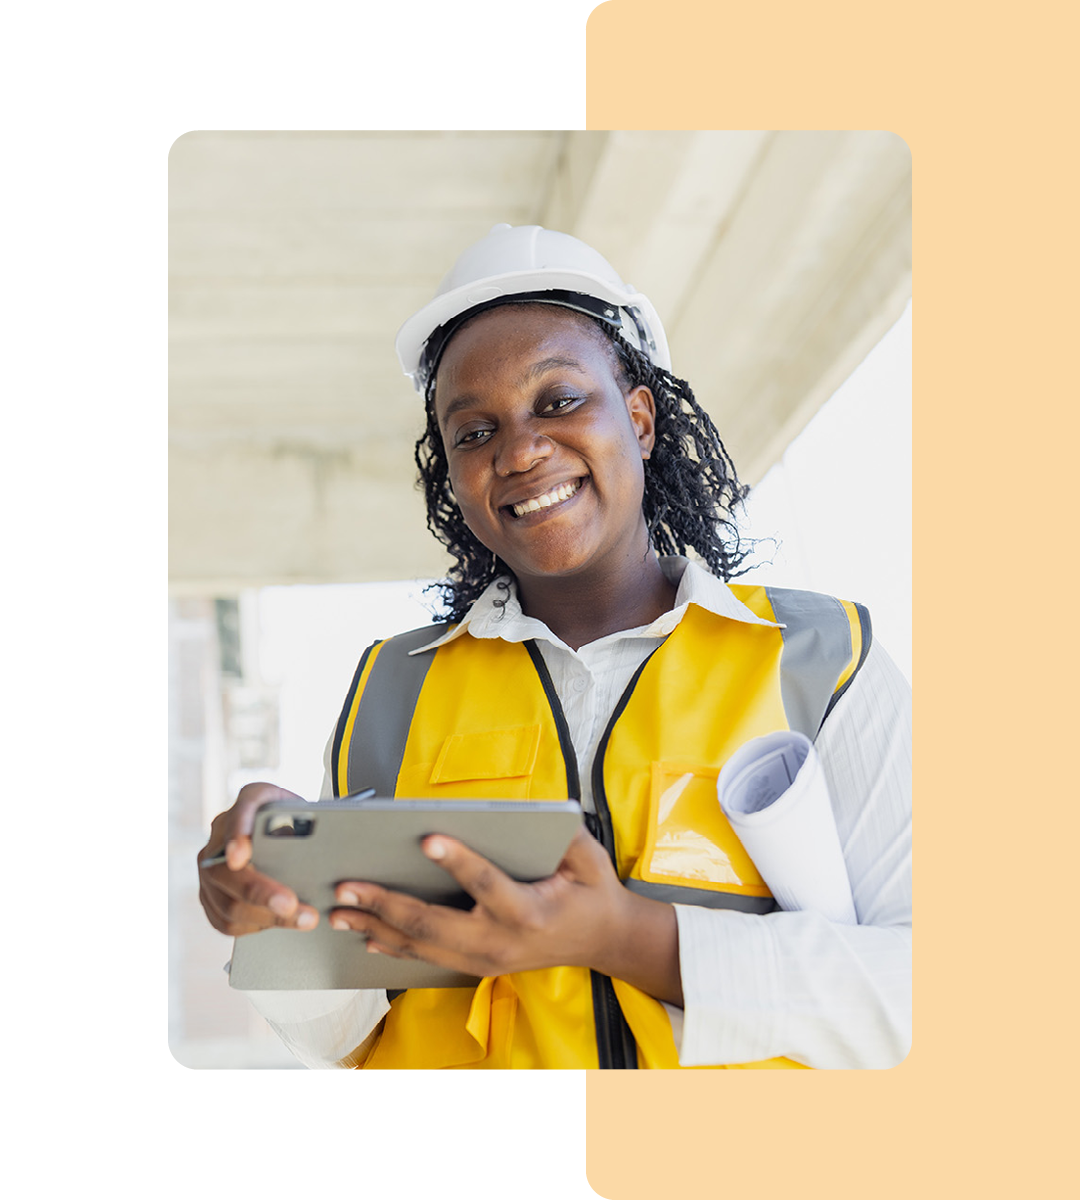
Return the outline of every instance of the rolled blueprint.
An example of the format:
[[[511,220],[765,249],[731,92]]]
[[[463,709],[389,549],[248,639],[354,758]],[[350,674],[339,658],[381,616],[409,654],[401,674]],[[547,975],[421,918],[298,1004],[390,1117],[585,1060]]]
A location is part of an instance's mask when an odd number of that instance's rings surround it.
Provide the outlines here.
[[[822,766],[810,740],[801,733],[786,731],[755,738],[742,746],[722,768],[716,785],[721,808],[782,910],[791,911],[815,910],[838,923],[857,924],[851,891]]]

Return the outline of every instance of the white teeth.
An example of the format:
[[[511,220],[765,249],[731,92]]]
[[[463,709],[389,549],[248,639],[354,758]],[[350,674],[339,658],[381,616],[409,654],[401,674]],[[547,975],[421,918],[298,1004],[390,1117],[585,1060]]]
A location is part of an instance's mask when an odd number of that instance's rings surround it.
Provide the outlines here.
[[[512,510],[517,517],[548,507],[568,499],[576,493],[580,486],[578,480],[560,485],[543,495],[512,506]]]

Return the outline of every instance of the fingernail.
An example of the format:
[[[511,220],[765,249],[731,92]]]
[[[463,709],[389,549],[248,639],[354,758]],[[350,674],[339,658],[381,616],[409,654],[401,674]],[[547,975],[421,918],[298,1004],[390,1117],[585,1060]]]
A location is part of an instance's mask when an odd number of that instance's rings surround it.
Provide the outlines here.
[[[373,944],[369,942],[366,947],[367,953],[372,954],[381,954],[382,952],[378,947]]]
[[[314,927],[317,923],[318,917],[316,913],[310,910],[304,910],[297,916],[297,927],[301,929],[309,929]]]
[[[343,918],[339,916],[331,917],[330,923],[331,927],[336,930],[346,930],[350,929],[348,922]]]
[[[445,844],[438,840],[426,842],[424,848],[426,854],[430,859],[439,860],[444,859],[446,852]]]
[[[290,915],[296,905],[285,895],[281,893],[275,893],[268,902],[268,907],[277,915],[283,917]]]
[[[236,857],[238,850],[235,840],[231,840],[226,844],[224,852],[227,864],[231,866],[232,860]]]
[[[343,904],[357,906],[359,903],[359,899],[355,892],[346,889],[339,892],[338,897],[339,902]]]

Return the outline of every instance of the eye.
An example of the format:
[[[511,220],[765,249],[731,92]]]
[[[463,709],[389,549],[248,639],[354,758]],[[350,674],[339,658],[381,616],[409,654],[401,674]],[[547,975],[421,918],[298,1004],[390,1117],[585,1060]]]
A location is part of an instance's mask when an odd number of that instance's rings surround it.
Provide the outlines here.
[[[491,429],[481,428],[479,429],[468,429],[458,434],[454,443],[455,448],[478,445],[487,440],[491,436]]]
[[[584,399],[577,395],[555,397],[542,404],[539,410],[540,415],[557,415],[575,406]]]

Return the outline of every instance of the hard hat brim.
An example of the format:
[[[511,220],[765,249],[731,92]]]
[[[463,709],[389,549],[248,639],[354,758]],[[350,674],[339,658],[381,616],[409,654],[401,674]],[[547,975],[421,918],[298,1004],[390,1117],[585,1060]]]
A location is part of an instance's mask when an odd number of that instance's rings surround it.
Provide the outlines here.
[[[670,371],[670,358],[662,324],[651,303],[643,294],[616,287],[601,277],[584,272],[545,268],[537,270],[512,272],[486,278],[474,284],[464,285],[436,297],[406,321],[397,334],[395,348],[404,373],[412,379],[418,391],[423,389],[420,366],[425,344],[436,329],[473,308],[524,293],[551,291],[573,292],[596,298],[616,309],[638,310],[654,342],[655,350],[645,347],[644,352],[660,367]]]

